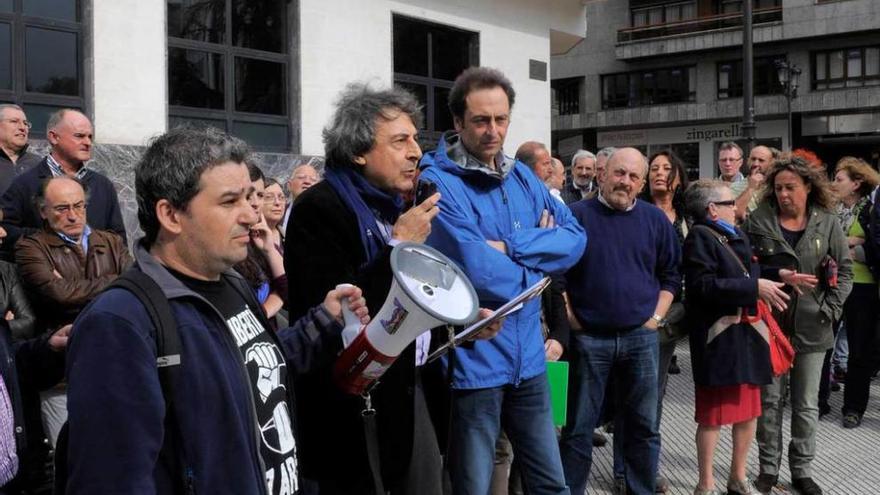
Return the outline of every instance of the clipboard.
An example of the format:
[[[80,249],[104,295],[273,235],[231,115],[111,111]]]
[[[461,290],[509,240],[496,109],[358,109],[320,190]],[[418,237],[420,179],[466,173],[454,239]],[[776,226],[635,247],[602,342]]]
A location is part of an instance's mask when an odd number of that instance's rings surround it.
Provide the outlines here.
[[[485,328],[490,325],[520,309],[527,302],[538,296],[550,285],[551,277],[545,277],[538,282],[524,291],[514,298],[500,307],[487,317],[477,321],[460,332],[456,334],[452,342],[446,342],[427,357],[426,364],[434,361],[445,354],[452,348],[470,340],[477,334]]]

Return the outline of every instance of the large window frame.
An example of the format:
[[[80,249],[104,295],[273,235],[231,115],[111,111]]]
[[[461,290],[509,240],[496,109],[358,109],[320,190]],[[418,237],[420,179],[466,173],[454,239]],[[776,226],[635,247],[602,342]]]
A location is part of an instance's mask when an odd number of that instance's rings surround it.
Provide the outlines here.
[[[787,60],[784,55],[772,56],[755,57],[754,62],[754,96],[783,94],[783,88],[778,79],[777,69],[774,63],[778,60]],[[716,64],[716,71],[717,99],[739,98],[743,96],[742,59],[721,61]],[[733,76],[728,76],[727,87],[722,85],[724,72]]]
[[[392,17],[392,44],[396,41],[395,30],[416,27],[424,30],[427,40],[425,58],[426,56],[427,75],[402,72],[393,56],[392,67],[394,83],[413,92],[424,106],[424,123],[419,133],[421,145],[427,149],[434,147],[444,132],[452,128],[438,128],[437,123],[444,121],[452,122],[446,99],[440,97],[452,88],[455,76],[449,77],[440,77],[435,74],[434,59],[434,45],[444,33],[451,33],[457,36],[467,37],[467,60],[462,70],[472,66],[479,66],[479,33],[451,26],[431,22],[395,13]],[[425,88],[424,96],[420,91],[415,91],[416,88]],[[397,50],[392,45],[392,54]]]
[[[602,75],[600,87],[602,106],[603,110],[670,104],[687,103],[696,101],[696,81],[697,73],[695,65],[668,67],[637,71]],[[686,88],[661,87],[660,82],[669,82],[684,75]],[[615,96],[609,97],[612,92]]]
[[[863,46],[816,51],[811,53],[811,89],[817,91],[872,86],[880,86],[880,45]],[[840,77],[832,77],[832,72],[836,72],[839,68]]]
[[[554,79],[551,83],[553,114],[562,116],[569,115],[576,115],[580,113],[580,100],[582,89],[584,82],[584,77],[576,77],[572,78]]]
[[[203,121],[223,122],[226,132],[236,135],[236,124],[245,125],[252,124],[284,127],[285,141],[282,145],[271,145],[248,143],[255,149],[260,151],[284,153],[294,151],[298,144],[293,126],[295,110],[294,94],[291,90],[291,69],[293,62],[290,37],[297,35],[291,31],[289,10],[292,6],[288,1],[278,0],[283,11],[281,18],[284,25],[282,29],[281,52],[273,52],[233,45],[233,0],[224,0],[224,39],[222,43],[175,37],[169,32],[167,39],[169,55],[169,70],[167,82],[169,89],[168,113],[169,127],[186,123],[198,125]],[[223,62],[223,109],[203,108],[172,104],[171,99],[172,88],[170,54],[173,49],[189,50],[220,56]],[[240,111],[236,109],[236,66],[238,59],[242,59],[280,64],[282,79],[281,93],[284,97],[283,114],[274,114]]]
[[[641,7],[631,8],[631,27],[642,27],[689,20],[697,18],[698,12],[698,8],[696,0],[686,0]]]
[[[65,108],[85,109],[84,53],[83,0],[75,0],[76,21],[25,15],[23,9],[26,0],[12,0],[13,13],[0,12],[0,24],[9,24],[10,42],[9,46],[11,89],[0,89],[0,102],[17,104],[23,108],[34,126],[29,134],[33,138],[45,138],[45,124],[50,114],[58,109]],[[40,29],[72,34],[76,37],[76,79],[77,89],[75,95],[56,94],[27,90],[27,33],[29,28]]]
[[[717,0],[717,12],[720,14],[737,13],[742,12],[742,4],[743,0]],[[753,10],[781,7],[782,0],[752,0],[753,4]]]

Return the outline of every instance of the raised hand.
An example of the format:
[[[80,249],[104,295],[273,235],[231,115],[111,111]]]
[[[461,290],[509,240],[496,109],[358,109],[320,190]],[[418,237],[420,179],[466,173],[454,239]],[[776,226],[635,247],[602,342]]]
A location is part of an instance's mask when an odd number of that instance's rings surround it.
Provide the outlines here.
[[[407,241],[421,243],[427,238],[431,231],[431,222],[439,213],[439,208],[437,205],[440,199],[440,193],[435,193],[420,204],[415,206],[405,213],[400,216],[392,228],[392,238],[401,241]]]

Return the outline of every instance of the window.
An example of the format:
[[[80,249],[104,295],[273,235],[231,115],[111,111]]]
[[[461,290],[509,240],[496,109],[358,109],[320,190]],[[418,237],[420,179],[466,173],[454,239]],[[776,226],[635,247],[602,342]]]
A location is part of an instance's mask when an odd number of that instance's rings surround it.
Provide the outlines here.
[[[760,95],[783,94],[783,89],[778,79],[776,64],[776,60],[785,60],[785,56],[777,56],[773,57],[762,57],[754,59],[754,95]],[[718,99],[741,97],[743,93],[743,69],[741,60],[721,62],[717,64],[718,90]]]
[[[580,113],[580,101],[581,85],[584,78],[577,78],[559,79],[551,81],[552,97],[552,113],[555,115],[572,115]]]
[[[478,65],[478,34],[449,27],[396,15],[393,18],[393,63],[395,83],[415,94],[424,108],[425,118],[420,134],[420,139],[426,147],[432,147],[444,131],[454,128],[452,117],[448,109],[448,95],[455,79],[465,68]]]
[[[694,181],[699,179],[699,149],[700,145],[697,141],[687,143],[657,144],[652,144],[648,147],[646,156],[649,157],[655,153],[666,150],[670,150],[678,156],[681,160],[685,168],[685,172],[689,181]]]
[[[811,55],[813,59],[812,88],[816,90],[835,89],[849,87],[875,86],[880,85],[880,46],[872,46],[815,52]]]
[[[602,76],[602,101],[603,109],[616,108],[695,101],[696,91],[696,68],[694,66],[657,69],[646,71],[608,75]]]
[[[662,24],[692,19],[696,18],[696,1],[688,1],[686,2],[679,2],[662,5],[657,5],[645,8],[636,8],[632,9],[632,27],[638,27]]]
[[[742,0],[718,0],[719,2],[718,12],[721,14],[738,13],[742,11]],[[772,8],[781,6],[781,0],[752,0],[753,10]]]
[[[82,72],[82,41],[81,4],[76,0],[30,0],[19,2],[8,0],[0,0],[0,102],[10,102],[22,106],[33,125],[32,137],[45,137],[45,126],[51,113],[61,108],[84,108]]]
[[[184,124],[215,127],[244,139],[255,148],[267,151],[287,151],[291,150],[290,105],[288,98],[289,63],[287,33],[287,2],[283,0],[167,0],[169,126]]]

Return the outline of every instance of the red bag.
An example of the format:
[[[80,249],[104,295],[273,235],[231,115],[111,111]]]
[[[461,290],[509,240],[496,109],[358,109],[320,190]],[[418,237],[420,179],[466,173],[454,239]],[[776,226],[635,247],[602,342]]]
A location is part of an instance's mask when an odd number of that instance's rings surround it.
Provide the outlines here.
[[[778,377],[788,372],[792,366],[795,355],[795,351],[789,340],[784,334],[773,316],[769,307],[764,301],[759,299],[757,303],[757,315],[753,317],[748,316],[744,311],[742,319],[753,325],[761,321],[765,325],[768,331],[768,336],[770,352],[770,358],[773,374]]]

